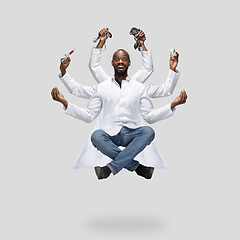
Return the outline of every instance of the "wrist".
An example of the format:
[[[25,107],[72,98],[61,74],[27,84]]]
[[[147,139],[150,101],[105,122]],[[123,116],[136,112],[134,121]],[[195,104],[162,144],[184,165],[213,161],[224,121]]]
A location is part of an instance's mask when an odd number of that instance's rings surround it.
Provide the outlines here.
[[[68,101],[65,99],[60,102],[67,108],[68,106]]]
[[[95,47],[98,48],[102,48],[104,45],[106,40],[101,40],[101,38],[97,46]]]
[[[62,76],[63,77],[66,73],[66,69],[61,69],[60,67],[60,69]]]
[[[140,43],[143,50],[143,51],[147,51],[146,47],[143,41],[142,43]]]
[[[175,72],[176,68],[170,67],[171,70]]]
[[[175,108],[177,105],[177,103],[173,101],[171,104],[171,109]]]

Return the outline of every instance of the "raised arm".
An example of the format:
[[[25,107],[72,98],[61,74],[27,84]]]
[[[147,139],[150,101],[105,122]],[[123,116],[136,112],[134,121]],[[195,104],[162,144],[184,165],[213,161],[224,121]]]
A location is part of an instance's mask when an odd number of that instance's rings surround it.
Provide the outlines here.
[[[146,91],[144,91],[140,100],[140,112],[145,121],[151,124],[156,122],[167,118],[173,115],[175,110],[175,107],[178,105],[185,103],[187,98],[187,95],[185,91],[181,91],[180,95],[170,104],[166,105],[163,107],[156,109],[153,108],[153,105],[151,101],[148,96]]]
[[[101,36],[96,48],[93,48],[91,54],[89,64],[89,68],[95,80],[99,83],[104,81],[108,79],[109,77],[100,65],[101,51],[106,41],[106,37],[110,36],[109,35],[109,31],[108,30],[104,28],[99,33],[100,37]]]
[[[140,28],[138,34],[134,36],[134,39],[137,40],[137,36],[141,36],[141,40],[139,41],[142,48],[141,54],[142,56],[142,68],[135,73],[132,77],[132,79],[135,79],[140,82],[143,83],[147,80],[154,70],[152,58],[151,52],[146,49],[145,42],[146,38],[145,34]]]
[[[83,86],[75,81],[70,76],[66,71],[66,70],[69,65],[71,61],[71,60],[69,57],[65,60],[61,59],[60,62],[60,69],[61,73],[59,74],[59,78],[63,83],[69,92],[74,95],[79,97],[86,98],[88,99],[92,97],[95,92],[96,88],[95,86]]]
[[[100,97],[98,93],[96,92],[89,101],[88,105],[86,109],[84,108],[78,107],[68,102],[64,97],[59,91],[58,88],[54,87],[51,93],[53,100],[57,101],[63,104],[65,113],[71,116],[81,120],[88,123],[92,122],[98,115],[100,112],[102,108],[102,102]]]
[[[164,84],[158,85],[148,84],[144,84],[149,97],[153,98],[157,98],[164,97],[172,95],[178,81],[180,74],[177,69],[176,71],[169,70],[168,76]]]
[[[177,56],[171,56],[170,54],[170,58],[169,63],[170,67],[167,79],[164,84],[158,85],[146,84],[145,87],[149,96],[149,97],[154,98],[164,97],[172,95],[178,81],[180,74],[178,70],[176,68],[178,64],[178,62],[179,54],[177,53],[176,52]]]

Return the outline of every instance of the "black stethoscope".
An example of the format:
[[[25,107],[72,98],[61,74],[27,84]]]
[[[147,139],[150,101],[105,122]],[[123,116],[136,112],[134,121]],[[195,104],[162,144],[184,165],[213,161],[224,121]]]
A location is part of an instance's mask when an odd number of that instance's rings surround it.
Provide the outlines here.
[[[93,39],[93,42],[96,42],[99,38],[100,40],[101,35],[99,33],[98,37]],[[112,35],[109,31],[109,38],[112,38]],[[106,40],[107,38],[107,33],[106,35]],[[110,30],[108,28],[105,29]]]

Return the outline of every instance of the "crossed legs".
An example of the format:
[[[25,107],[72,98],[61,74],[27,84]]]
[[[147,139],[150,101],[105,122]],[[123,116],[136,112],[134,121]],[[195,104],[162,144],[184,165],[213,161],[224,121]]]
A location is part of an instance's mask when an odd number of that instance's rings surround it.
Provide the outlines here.
[[[155,132],[151,127],[147,126],[140,127],[135,129],[131,129],[124,126],[117,135],[111,136],[104,131],[100,129],[95,131],[91,136],[91,140],[94,146],[105,155],[112,159],[112,161],[106,165],[112,171],[107,175],[109,176],[111,172],[115,175],[124,168],[130,171],[136,171],[141,166],[138,161],[134,160],[134,159],[145,147],[151,143],[155,136]],[[117,146],[122,146],[126,148],[124,150],[120,150]]]

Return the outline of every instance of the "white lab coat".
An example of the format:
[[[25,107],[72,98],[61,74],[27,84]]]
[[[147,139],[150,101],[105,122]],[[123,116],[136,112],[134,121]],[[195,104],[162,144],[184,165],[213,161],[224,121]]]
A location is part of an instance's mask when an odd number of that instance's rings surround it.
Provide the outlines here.
[[[90,139],[92,132],[98,129],[100,125],[101,113],[97,119],[96,124],[93,130],[89,136],[87,141],[85,145],[78,155],[72,169],[85,168],[92,168],[97,165],[100,166],[104,166],[112,160],[104,155],[95,148],[92,144]],[[163,84],[158,86],[158,85],[145,84],[145,87],[149,96],[153,98],[159,97],[163,97],[171,95],[177,83],[179,76],[180,75],[178,71],[174,72],[169,70],[168,76],[166,82]],[[162,155],[156,147],[154,141],[149,145],[135,158],[142,164],[146,166],[152,166],[156,168],[160,168],[164,169],[168,167],[167,166]],[[95,92],[96,86],[88,87],[90,86],[83,86],[79,84],[72,79],[67,72],[62,78],[61,73],[59,77],[70,93],[76,96],[86,98],[90,98]],[[97,82],[102,82],[110,78],[103,70],[100,65],[101,50],[93,48],[90,60],[89,65],[90,70]],[[142,51],[142,68],[135,74],[131,78],[143,83],[146,81],[153,71],[153,67],[151,53],[150,51]],[[142,118],[139,119],[142,126],[144,122]]]

